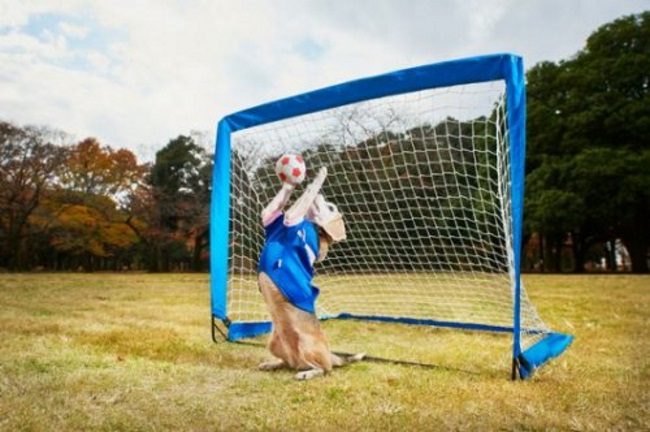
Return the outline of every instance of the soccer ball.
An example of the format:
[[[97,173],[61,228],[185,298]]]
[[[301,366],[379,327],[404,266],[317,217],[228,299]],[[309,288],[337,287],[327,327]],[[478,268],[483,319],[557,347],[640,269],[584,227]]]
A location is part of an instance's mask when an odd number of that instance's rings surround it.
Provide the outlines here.
[[[295,154],[285,154],[278,159],[275,168],[276,173],[282,182],[298,185],[305,179],[306,173],[306,165],[301,155]]]

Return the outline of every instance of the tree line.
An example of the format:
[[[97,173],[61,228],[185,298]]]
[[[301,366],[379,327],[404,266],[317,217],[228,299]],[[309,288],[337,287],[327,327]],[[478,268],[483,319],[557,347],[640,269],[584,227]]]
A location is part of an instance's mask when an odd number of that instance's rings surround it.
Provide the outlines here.
[[[103,145],[91,137],[74,144],[63,144],[64,134],[48,128],[30,126],[22,127],[0,120],[0,268],[17,271],[38,269],[57,270],[146,270],[150,271],[207,270],[207,214],[212,158],[191,136],[178,136],[156,153],[155,162],[141,164],[130,150],[113,148]]]
[[[582,272],[598,266],[606,270],[617,270],[617,252],[624,245],[633,271],[647,273],[650,242],[650,76],[650,12],[620,18],[599,28],[589,37],[585,47],[569,60],[537,63],[527,73],[527,148],[523,270]],[[90,137],[74,144],[64,144],[61,133],[48,128],[17,125],[0,120],[0,268],[12,270],[92,270],[208,271],[209,210],[212,157],[192,136],[181,135],[169,141],[151,163],[139,163],[131,150],[111,148]],[[378,151],[380,141],[390,141],[390,130],[356,147],[357,153],[339,156],[341,167],[330,172],[353,172],[360,153]],[[474,127],[464,123],[420,127],[422,152],[432,141],[425,135],[437,127]],[[471,230],[482,223],[492,226],[471,214],[462,214],[468,225],[452,229]],[[385,202],[373,202],[371,190],[348,190],[345,194],[368,194],[366,201],[380,211]],[[404,217],[404,228],[425,230],[431,227],[413,225],[431,214],[409,221]],[[421,192],[422,199],[431,199],[425,184],[410,185]],[[233,201],[233,210],[251,205],[245,198]],[[242,162],[234,154],[233,172],[236,176]],[[392,256],[403,256],[399,244],[393,243]],[[449,204],[465,213],[462,200]],[[352,182],[349,187],[358,189],[360,182]],[[392,179],[375,179],[386,184]],[[462,151],[462,141],[456,147]]]
[[[580,272],[585,269],[585,263],[605,257],[607,269],[616,269],[615,246],[620,240],[629,254],[632,271],[647,273],[650,234],[650,11],[623,17],[601,27],[591,34],[584,48],[572,58],[558,63],[541,62],[527,72],[528,120],[527,128],[526,229],[528,234],[538,233],[541,246],[540,257],[545,269],[556,271],[565,269]]]

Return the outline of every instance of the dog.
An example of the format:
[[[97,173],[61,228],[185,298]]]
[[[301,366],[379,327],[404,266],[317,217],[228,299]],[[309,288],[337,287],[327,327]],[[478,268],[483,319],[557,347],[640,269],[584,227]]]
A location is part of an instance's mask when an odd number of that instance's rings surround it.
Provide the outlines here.
[[[267,348],[277,359],[261,363],[258,368],[265,371],[287,368],[297,370],[296,379],[305,380],[328,374],[333,368],[362,360],[365,354],[342,356],[332,353],[315,311],[315,302],[320,290],[312,284],[315,263],[324,260],[330,247],[346,237],[344,220],[335,205],[326,201],[320,191],[328,171],[323,166],[314,180],[286,213],[283,210],[296,186],[286,183],[262,212],[262,221],[265,228],[265,243],[260,255],[258,283],[272,320],[272,329]]]

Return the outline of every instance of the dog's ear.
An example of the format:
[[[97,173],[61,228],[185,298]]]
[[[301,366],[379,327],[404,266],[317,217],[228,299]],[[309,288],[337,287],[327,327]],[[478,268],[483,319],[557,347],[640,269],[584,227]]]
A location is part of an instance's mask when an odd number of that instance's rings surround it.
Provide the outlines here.
[[[324,197],[320,194],[314,199],[315,211],[314,222],[320,226],[322,230],[324,230],[333,242],[338,242],[346,239],[346,234],[345,225],[342,214],[338,210],[337,206],[330,202],[325,201]]]
[[[332,240],[328,234],[321,229],[319,229],[319,254],[317,258],[316,262],[322,262],[326,257],[329,250],[330,244],[331,246]]]

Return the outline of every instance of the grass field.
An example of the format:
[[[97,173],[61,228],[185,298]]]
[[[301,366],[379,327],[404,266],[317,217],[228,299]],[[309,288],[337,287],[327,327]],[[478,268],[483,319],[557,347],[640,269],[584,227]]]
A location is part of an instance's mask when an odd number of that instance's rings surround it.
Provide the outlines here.
[[[210,337],[208,275],[81,274],[2,274],[0,284],[0,430],[108,430],[270,430],[379,430],[383,431],[448,430],[650,430],[650,276],[525,276],[526,289],[544,320],[554,329],[577,336],[569,350],[537,373],[531,381],[510,382],[506,351],[504,361],[486,362],[480,357],[500,343],[490,336],[392,325],[335,321],[323,323],[334,349],[437,363],[438,368],[369,362],[361,362],[309,382],[295,382],[291,371],[259,372],[255,366],[269,357],[262,346],[227,343],[214,344]]]

